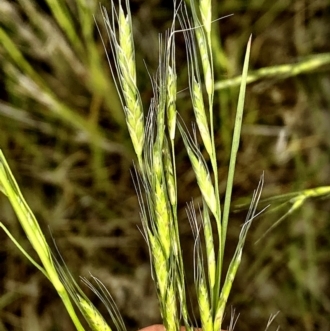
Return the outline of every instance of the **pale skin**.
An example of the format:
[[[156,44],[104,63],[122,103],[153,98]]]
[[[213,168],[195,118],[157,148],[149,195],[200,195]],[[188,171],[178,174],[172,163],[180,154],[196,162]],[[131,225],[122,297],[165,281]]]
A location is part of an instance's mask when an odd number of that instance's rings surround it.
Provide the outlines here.
[[[165,331],[165,329],[164,325],[160,324],[153,324],[155,325],[148,326],[139,330],[140,331]],[[185,327],[181,326],[180,331],[185,331]],[[199,331],[201,331],[201,329],[196,329]]]

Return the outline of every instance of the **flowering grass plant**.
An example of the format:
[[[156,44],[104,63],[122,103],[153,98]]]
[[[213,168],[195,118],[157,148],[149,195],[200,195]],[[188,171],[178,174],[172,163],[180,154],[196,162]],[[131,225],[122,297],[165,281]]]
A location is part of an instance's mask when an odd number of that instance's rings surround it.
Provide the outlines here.
[[[215,90],[211,33],[212,25],[212,9],[210,0],[191,1],[189,11],[183,3],[174,3],[173,25],[159,40],[159,64],[157,72],[150,78],[154,94],[147,111],[144,109],[138,87],[135,58],[132,21],[128,0],[124,4],[120,3],[117,9],[113,3],[110,13],[101,8],[110,44],[109,62],[120,98],[132,144],[137,158],[135,178],[135,184],[141,210],[142,232],[149,248],[153,279],[156,285],[162,318],[167,331],[177,331],[183,323],[188,331],[193,329],[194,321],[188,310],[189,295],[187,289],[180,241],[177,194],[179,183],[176,176],[176,140],[179,132],[182,139],[203,200],[197,208],[192,202],[187,205],[187,214],[195,240],[194,251],[194,282],[202,329],[206,331],[219,331],[221,327],[229,294],[241,259],[244,242],[252,221],[257,215],[256,210],[263,184],[263,175],[253,195],[251,204],[239,236],[237,247],[227,271],[223,267],[236,160],[239,145],[251,42],[251,37],[248,41],[240,84],[226,189],[223,201],[220,196],[214,127],[213,107]],[[77,330],[84,330],[83,324],[79,320],[73,306],[74,302],[93,331],[112,330],[73,278],[61,258],[55,258],[48,245],[35,217],[23,197],[2,152],[0,156],[0,188],[8,198],[32,246],[38,255],[41,262],[35,261],[24,249],[1,222],[0,225],[20,250],[52,283],[66,307]],[[184,123],[176,106],[177,90],[177,68],[175,54],[175,36],[182,32],[185,41],[189,74],[188,84],[194,116],[192,133],[187,128],[188,124]],[[93,277],[96,287],[84,278],[84,283],[94,291],[105,304],[117,329],[124,330],[125,326],[108,291],[98,279]],[[216,231],[211,230],[214,222]]]

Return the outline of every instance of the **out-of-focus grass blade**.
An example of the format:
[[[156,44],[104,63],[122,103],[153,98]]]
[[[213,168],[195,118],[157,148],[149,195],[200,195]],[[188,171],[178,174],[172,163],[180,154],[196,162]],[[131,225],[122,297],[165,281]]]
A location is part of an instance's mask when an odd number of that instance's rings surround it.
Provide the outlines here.
[[[65,2],[61,0],[54,1],[52,0],[47,0],[47,4],[48,4],[51,10],[59,25],[63,30],[68,37],[71,43],[81,55],[84,51],[83,46],[80,39],[77,34],[72,18]],[[81,4],[81,2],[78,3]],[[80,8],[80,6],[77,7]]]
[[[275,196],[267,198],[261,199],[259,203],[260,205],[264,205],[276,203],[277,205],[279,202],[281,207],[283,205],[293,198],[294,198],[301,192],[292,192],[294,193],[289,193]],[[249,206],[249,202],[243,202],[245,203],[240,202],[240,203],[233,204],[232,208],[232,212],[237,213],[246,210],[248,210]],[[245,199],[240,199],[240,201],[247,201],[247,198],[243,198]],[[269,212],[273,211],[273,208],[266,211]]]
[[[291,193],[279,195],[263,199],[261,199],[259,204],[263,206],[268,205],[273,206],[267,210],[266,213],[273,213],[277,211],[286,207],[290,207],[289,210],[274,223],[270,227],[257,241],[256,244],[267,235],[271,231],[276,227],[290,215],[297,210],[304,204],[306,200],[311,199],[325,199],[330,197],[330,186],[324,186]],[[246,203],[238,204],[233,207],[233,212],[239,212],[247,209],[249,205]]]
[[[246,84],[252,83],[262,79],[271,78],[278,80],[285,79],[289,77],[293,77],[301,74],[314,71],[330,63],[330,53],[326,53],[322,54],[316,54],[308,57],[304,59],[300,62],[292,64],[287,64],[269,67],[263,68],[253,71],[248,75],[246,80]],[[239,86],[241,82],[242,76],[237,77],[225,80],[215,83],[215,90],[221,90],[232,87]]]

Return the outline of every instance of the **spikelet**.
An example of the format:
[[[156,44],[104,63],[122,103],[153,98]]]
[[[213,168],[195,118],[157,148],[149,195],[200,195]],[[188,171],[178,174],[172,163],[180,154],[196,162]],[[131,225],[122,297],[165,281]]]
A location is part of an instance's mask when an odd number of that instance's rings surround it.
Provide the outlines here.
[[[77,293],[78,304],[89,325],[93,331],[112,331],[108,324],[106,322],[103,317],[95,307],[90,301],[85,299]]]

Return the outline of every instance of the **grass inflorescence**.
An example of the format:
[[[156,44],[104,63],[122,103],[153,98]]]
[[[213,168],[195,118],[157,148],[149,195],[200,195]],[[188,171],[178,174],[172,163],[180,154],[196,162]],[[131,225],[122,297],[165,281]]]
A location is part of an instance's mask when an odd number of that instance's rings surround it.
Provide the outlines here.
[[[132,20],[128,0],[124,7],[120,2],[118,11],[113,4],[109,15],[105,8],[101,8],[111,47],[111,56],[114,60],[114,64],[111,68],[123,108],[128,129],[138,162],[136,168],[136,184],[141,210],[141,214],[144,236],[149,247],[152,267],[152,275],[156,285],[164,325],[168,331],[178,331],[182,322],[189,330],[192,326],[192,320],[188,313],[186,288],[179,230],[177,204],[177,185],[175,157],[175,141],[177,124],[187,151],[202,197],[203,203],[201,207],[201,226],[205,236],[207,263],[204,271],[203,254],[199,244],[194,256],[195,264],[195,284],[203,331],[220,330],[226,304],[241,256],[241,252],[247,229],[254,216],[256,204],[259,198],[261,189],[257,191],[257,197],[253,204],[252,211],[243,227],[238,247],[223,283],[221,284],[222,269],[231,192],[242,119],[244,97],[251,40],[249,41],[245,60],[237,112],[224,212],[222,214],[219,194],[216,149],[214,137],[213,122],[214,79],[211,37],[211,1],[201,1],[198,6],[191,2],[192,20],[188,16],[186,6],[175,4],[173,23],[169,31],[159,41],[159,65],[156,75],[151,78],[154,95],[150,103],[148,113],[144,111],[137,83],[135,56],[132,28]],[[28,220],[32,215],[29,208],[20,212],[22,225],[46,269],[45,273],[54,285],[61,284],[60,295],[66,304],[71,303],[65,298],[69,293],[93,330],[105,330],[104,321],[90,301],[85,297],[66,269],[54,263],[46,241],[33,238],[37,234],[43,239],[40,229],[34,229]],[[212,167],[210,171],[196,139],[197,131],[191,137],[184,124],[177,122],[176,98],[177,93],[175,51],[175,37],[177,33],[183,33],[185,37],[189,72],[189,87],[198,130]],[[200,241],[198,218],[191,209],[189,213],[191,225],[194,230],[196,242]],[[215,219],[219,244],[217,249],[214,244],[211,222]],[[6,186],[9,169],[6,164],[2,178]],[[181,24],[181,31],[176,30],[177,16]],[[4,186],[5,193],[10,192],[10,187]],[[199,71],[200,61],[202,65],[202,75]],[[203,85],[206,92],[206,102],[204,98]],[[48,251],[47,257],[40,249]],[[10,199],[14,203],[16,196]],[[48,263],[53,267],[49,270]]]
[[[97,127],[98,105],[101,99],[114,110],[114,118],[117,125],[125,121],[136,158],[135,169],[133,176],[139,202],[143,236],[150,251],[151,271],[156,287],[161,315],[167,331],[177,331],[183,323],[188,331],[196,326],[195,316],[189,311],[191,295],[188,290],[179,226],[178,193],[180,185],[177,175],[177,142],[182,141],[201,195],[200,204],[188,203],[186,211],[194,238],[193,265],[194,284],[201,327],[205,331],[217,331],[221,329],[228,300],[242,257],[244,243],[252,221],[258,215],[257,208],[264,181],[263,174],[249,205],[247,215],[240,232],[236,248],[226,270],[224,261],[228,256],[226,246],[237,155],[240,142],[246,85],[270,76],[282,79],[312,70],[330,62],[328,53],[293,64],[264,68],[248,73],[248,65],[251,49],[251,37],[248,41],[241,77],[217,82],[215,78],[213,22],[211,0],[192,1],[187,5],[174,1],[173,21],[168,31],[159,38],[159,61],[156,73],[150,74],[153,96],[146,110],[139,87],[130,2],[111,3],[110,11],[100,6],[108,38],[104,35],[103,45],[108,52],[107,57],[124,116],[118,112],[119,106],[106,92],[113,89],[112,82],[102,78],[101,60],[92,36],[94,22],[85,1],[79,1],[77,14],[82,25],[81,35],[77,34],[69,11],[51,1],[46,2],[62,30],[67,32],[67,40],[74,45],[74,52],[70,53],[65,47],[60,50],[79,75],[86,77],[86,85],[94,96],[88,121],[73,107],[68,107],[29,63],[4,29],[0,28],[0,41],[17,67],[6,66],[6,73],[18,78],[26,95],[35,94],[36,99],[53,111],[54,118],[60,118],[82,132],[83,136],[91,141],[92,161],[97,187],[101,187],[105,177],[96,170],[103,167],[105,151],[116,150],[107,140],[104,132]],[[76,283],[62,259],[54,256],[36,219],[23,197],[2,152],[0,158],[0,189],[8,198],[15,211],[28,239],[41,261],[37,263],[4,224],[0,223],[1,227],[20,250],[52,283],[62,300],[77,330],[85,330],[73,307],[74,302],[92,331],[112,330],[105,319]],[[218,90],[223,90],[231,86],[240,86],[230,148],[227,179],[224,197],[220,188],[218,149],[215,131],[215,96]],[[192,130],[180,115],[180,108],[176,105],[179,95],[176,55],[176,37],[182,34],[186,49],[188,79],[187,84],[194,116]],[[282,222],[286,217],[305,203],[307,199],[329,195],[329,187],[325,186],[263,201],[283,201],[292,205],[289,211],[268,229],[264,235]],[[103,284],[97,278],[92,277],[97,286],[92,285],[86,278],[82,280],[105,305],[117,330],[125,330],[125,326],[111,296]],[[27,15],[33,15],[36,10],[24,1]],[[292,270],[300,268],[292,263]],[[297,254],[293,248],[292,256]]]
[[[175,147],[174,143],[176,115],[175,105],[176,95],[175,36],[179,31],[175,30],[175,23],[177,15],[181,24],[181,33],[185,35],[189,73],[189,88],[197,126],[211,165],[211,173],[196,139],[197,132],[192,136],[179,121],[178,126],[194,172],[203,200],[201,225],[205,236],[207,262],[205,271],[202,254],[198,249],[195,255],[195,282],[202,327],[206,331],[220,330],[227,300],[241,257],[241,251],[248,227],[254,216],[255,203],[243,229],[237,250],[223,283],[221,281],[226,234],[236,158],[239,141],[251,40],[248,45],[240,90],[224,209],[222,214],[219,195],[217,163],[213,124],[214,81],[211,36],[211,2],[201,1],[197,7],[191,1],[192,19],[188,18],[186,8],[177,8],[175,3],[174,17],[172,26],[164,39],[160,38],[160,53],[157,74],[151,79],[154,93],[144,122],[142,115],[141,103],[137,103],[133,100],[141,100],[138,94],[134,63],[134,48],[132,44],[132,34],[125,31],[132,31],[130,11],[126,1],[126,15],[120,3],[118,13],[113,6],[110,17],[104,12],[105,19],[115,64],[113,70],[118,80],[117,88],[122,97],[122,105],[125,110],[126,120],[138,161],[137,169],[138,177],[136,185],[140,203],[144,235],[149,246],[154,280],[156,281],[162,317],[167,330],[178,330],[181,316],[186,327],[190,328],[192,324],[187,312],[187,296],[178,230],[177,205],[177,183],[175,171]],[[216,223],[219,246],[215,249],[211,227],[212,218]],[[196,215],[190,219],[192,226],[198,228]],[[198,71],[201,62],[203,75]],[[206,101],[204,100],[203,85],[206,92]],[[260,190],[258,190],[256,201],[260,198]],[[196,241],[200,239],[195,229]],[[119,31],[117,36],[116,25]]]

